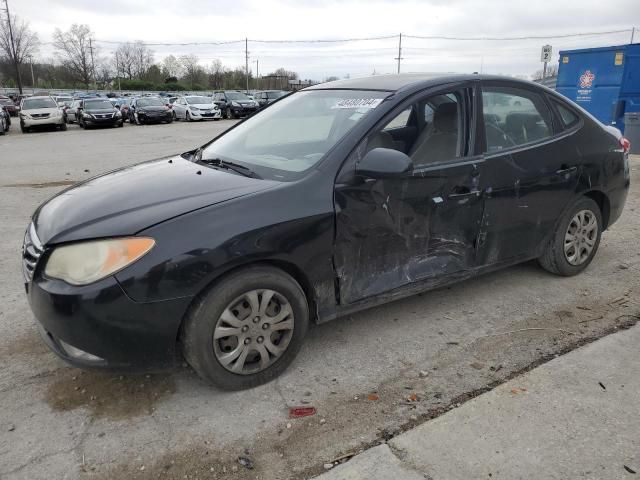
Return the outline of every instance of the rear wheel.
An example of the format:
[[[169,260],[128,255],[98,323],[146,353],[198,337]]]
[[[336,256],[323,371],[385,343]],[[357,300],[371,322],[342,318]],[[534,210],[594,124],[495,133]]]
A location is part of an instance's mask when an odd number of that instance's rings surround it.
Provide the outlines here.
[[[66,131],[67,129],[67,125],[66,123],[62,123],[59,127],[60,131]]]
[[[602,215],[599,207],[595,201],[587,197],[583,197],[574,204],[566,213],[559,223],[543,254],[539,259],[540,265],[549,272],[564,276],[573,276],[584,270],[592,261],[599,246],[602,230]]]
[[[253,387],[272,380],[285,370],[295,357],[301,346],[308,327],[309,317],[308,305],[303,290],[295,280],[281,270],[265,266],[255,266],[235,272],[226,277],[200,297],[186,318],[181,337],[184,356],[197,373],[205,380],[224,389],[235,390]]]

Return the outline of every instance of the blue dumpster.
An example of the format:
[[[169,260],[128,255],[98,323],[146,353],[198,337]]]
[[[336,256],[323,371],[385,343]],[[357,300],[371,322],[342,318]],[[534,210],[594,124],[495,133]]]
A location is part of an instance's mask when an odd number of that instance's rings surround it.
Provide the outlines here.
[[[559,51],[559,69],[556,90],[563,95],[582,106],[604,124],[615,126],[624,132],[624,113],[640,112],[640,43],[616,46]]]

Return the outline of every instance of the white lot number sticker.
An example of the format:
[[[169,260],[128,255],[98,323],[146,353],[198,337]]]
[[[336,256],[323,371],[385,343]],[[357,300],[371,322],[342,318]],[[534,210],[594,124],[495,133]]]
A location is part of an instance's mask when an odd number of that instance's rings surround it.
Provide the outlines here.
[[[335,105],[331,108],[350,109],[358,109],[362,108],[367,109],[367,108],[372,109],[376,108],[384,99],[342,99]]]

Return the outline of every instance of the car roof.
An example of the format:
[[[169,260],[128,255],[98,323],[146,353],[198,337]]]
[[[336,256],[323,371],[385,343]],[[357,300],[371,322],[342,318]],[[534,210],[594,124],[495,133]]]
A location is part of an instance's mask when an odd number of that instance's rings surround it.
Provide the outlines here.
[[[530,85],[533,83],[509,77],[490,75],[470,74],[408,73],[410,74],[391,74],[339,80],[307,87],[302,90],[350,89],[357,90],[374,90],[394,92],[411,88],[426,88],[442,84],[467,81],[480,80],[504,80],[516,83],[521,83]]]

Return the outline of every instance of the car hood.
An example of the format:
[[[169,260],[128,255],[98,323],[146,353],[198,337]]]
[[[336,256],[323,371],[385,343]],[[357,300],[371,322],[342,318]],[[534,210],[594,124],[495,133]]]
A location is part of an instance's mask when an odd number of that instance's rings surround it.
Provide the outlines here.
[[[148,112],[153,111],[155,112],[160,111],[168,111],[168,108],[164,106],[138,106],[136,107],[138,111],[144,111]]]
[[[151,226],[185,213],[274,187],[278,182],[251,178],[215,169],[186,160],[180,156],[176,156],[135,165],[117,170],[88,180],[63,191],[40,206],[34,214],[33,221],[38,236],[43,245],[94,238],[132,235]]]
[[[86,108],[83,112],[90,114],[104,114],[115,113],[117,110],[115,108],[105,109],[96,109]]]
[[[22,110],[22,112],[29,115],[38,114],[54,114],[58,112],[60,108],[56,107],[53,107],[49,108],[42,108]]]
[[[191,104],[189,105],[200,109],[212,109],[217,108],[217,105],[211,103],[209,104]]]

